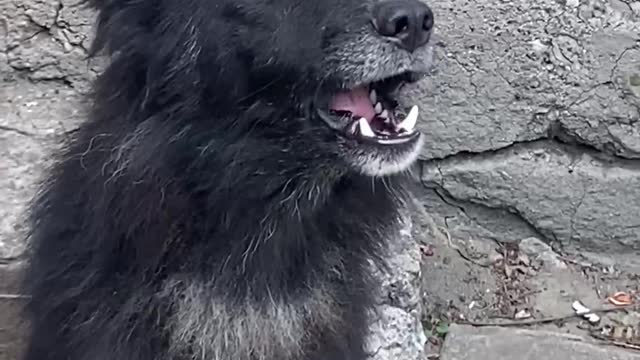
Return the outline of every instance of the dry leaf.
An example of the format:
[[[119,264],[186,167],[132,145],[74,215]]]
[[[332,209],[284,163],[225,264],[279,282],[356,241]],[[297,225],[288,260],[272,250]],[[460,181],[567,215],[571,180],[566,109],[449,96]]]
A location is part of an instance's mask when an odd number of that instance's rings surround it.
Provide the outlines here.
[[[513,271],[510,266],[505,264],[504,269],[505,274],[507,278],[511,278]]]
[[[608,301],[614,305],[619,306],[625,306],[633,304],[634,300],[632,296],[631,295],[624,292],[617,292],[608,298]]]

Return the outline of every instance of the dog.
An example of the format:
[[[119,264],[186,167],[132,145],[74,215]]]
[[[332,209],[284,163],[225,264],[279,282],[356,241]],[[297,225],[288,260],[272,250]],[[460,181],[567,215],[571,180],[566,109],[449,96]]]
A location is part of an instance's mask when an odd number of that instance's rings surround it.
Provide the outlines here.
[[[406,174],[419,155],[424,136],[416,129],[419,108],[401,104],[398,93],[404,85],[424,78],[430,68],[434,14],[427,4],[417,0],[88,0],[98,15],[91,56],[106,55],[110,60],[90,91],[88,117],[58,154],[29,210],[29,259],[23,287],[30,298],[24,311],[31,328],[24,360],[365,360],[369,317],[377,285],[370,264],[384,263],[386,243],[398,227],[401,210],[406,200]]]

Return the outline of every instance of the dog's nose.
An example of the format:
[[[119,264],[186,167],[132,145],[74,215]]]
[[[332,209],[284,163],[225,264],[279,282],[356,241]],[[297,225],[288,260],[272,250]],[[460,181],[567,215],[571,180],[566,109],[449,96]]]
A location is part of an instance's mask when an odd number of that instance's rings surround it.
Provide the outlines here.
[[[377,32],[381,35],[394,40],[400,47],[410,52],[414,51],[428,42],[434,23],[434,18],[432,9],[420,0],[382,0],[374,5],[373,12],[373,23]]]

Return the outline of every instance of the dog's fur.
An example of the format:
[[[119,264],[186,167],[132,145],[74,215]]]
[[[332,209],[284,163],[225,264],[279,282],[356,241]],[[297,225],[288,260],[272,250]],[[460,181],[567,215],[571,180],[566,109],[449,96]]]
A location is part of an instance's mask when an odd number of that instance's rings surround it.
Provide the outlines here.
[[[402,199],[401,172],[415,159],[417,148],[406,154],[357,146],[334,133],[311,110],[316,99],[325,99],[339,89],[406,70],[424,69],[430,48],[411,54],[378,37],[370,27],[368,0],[89,0],[100,11],[93,51],[109,54],[111,63],[95,83],[89,120],[81,126],[48,177],[31,210],[30,263],[24,284],[31,299],[26,310],[32,328],[25,360],[359,360],[365,357],[364,344],[374,283],[369,273],[369,260],[382,258],[385,240],[396,227]]]

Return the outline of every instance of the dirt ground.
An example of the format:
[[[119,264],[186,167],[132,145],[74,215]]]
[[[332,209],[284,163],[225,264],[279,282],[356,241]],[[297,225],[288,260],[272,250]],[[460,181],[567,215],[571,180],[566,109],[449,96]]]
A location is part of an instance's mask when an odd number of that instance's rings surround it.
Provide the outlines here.
[[[426,353],[429,358],[437,359],[441,346],[451,324],[468,324],[478,327],[496,326],[548,330],[592,338],[598,341],[633,351],[640,351],[640,307],[637,302],[640,295],[640,272],[635,268],[595,262],[585,257],[565,254],[536,238],[517,239],[510,243],[480,241],[472,238],[452,238],[447,229],[447,218],[441,226],[420,208],[425,205],[416,200],[417,210],[414,219],[414,237],[419,241],[422,254],[422,279],[423,323],[428,339]],[[600,318],[592,323],[584,317],[577,315],[573,306],[576,301],[597,313]]]

